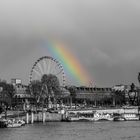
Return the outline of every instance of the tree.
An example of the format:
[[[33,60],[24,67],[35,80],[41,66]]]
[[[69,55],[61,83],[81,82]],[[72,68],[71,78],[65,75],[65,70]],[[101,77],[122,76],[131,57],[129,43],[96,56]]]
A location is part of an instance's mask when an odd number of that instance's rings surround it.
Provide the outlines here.
[[[138,81],[140,85],[140,71],[138,74]]]
[[[70,104],[72,108],[72,106],[73,101],[76,97],[76,87],[75,86],[71,86],[69,87],[68,88],[68,89],[70,93]],[[75,108],[76,106],[76,101],[75,103]]]
[[[0,114],[5,110],[1,107],[3,106],[0,106]]]
[[[123,105],[125,104],[125,96],[126,90],[125,86],[121,85],[118,85],[116,89],[116,87],[112,89],[112,93],[111,94],[113,100],[113,104],[115,107],[116,104]]]
[[[39,102],[41,95],[42,88],[42,84],[41,81],[37,80],[33,80],[35,81],[32,81],[30,86],[31,88],[31,93],[33,96],[37,105],[38,101]]]
[[[120,106],[121,105],[125,104],[125,92],[123,91],[116,91],[114,92],[114,96],[117,104],[118,102]]]
[[[58,77],[52,74],[47,74],[49,75],[45,74],[44,74],[41,79],[42,84],[46,87],[46,92],[45,92],[48,98],[48,104],[50,102],[50,98],[54,99],[53,100],[53,103],[56,104],[56,98],[58,98],[61,93],[60,85],[59,80],[60,79],[56,78]]]
[[[48,94],[51,96],[53,96],[61,94],[60,84],[58,79],[57,76],[56,76],[52,74],[47,74],[49,75],[45,74],[43,75],[41,80],[42,84],[45,84],[47,86],[48,90]]]
[[[12,100],[15,94],[15,89],[13,85],[12,84],[7,84],[6,86],[6,90],[8,95]]]
[[[15,93],[15,89],[13,85],[11,84],[9,84],[5,81],[0,81],[0,86],[2,89],[1,93],[0,91],[1,101],[6,103],[11,106],[13,98]]]
[[[140,88],[136,89],[138,90],[137,103],[137,104],[139,107],[140,109]],[[138,81],[140,85],[140,71],[138,74]]]
[[[54,98],[58,96],[57,95],[61,94],[60,84],[58,79],[57,76],[56,76],[52,74],[44,74],[41,79],[41,81],[37,80],[36,81],[32,81],[31,86],[30,84],[31,89],[31,93],[34,97],[35,98],[36,104],[42,103],[42,106],[46,100],[47,97],[48,99],[48,103],[50,99],[50,97],[51,99],[52,97],[54,102]]]
[[[135,104],[137,93],[136,87],[134,83],[133,82],[130,86],[130,89],[128,93],[129,99],[131,105],[135,105]]]

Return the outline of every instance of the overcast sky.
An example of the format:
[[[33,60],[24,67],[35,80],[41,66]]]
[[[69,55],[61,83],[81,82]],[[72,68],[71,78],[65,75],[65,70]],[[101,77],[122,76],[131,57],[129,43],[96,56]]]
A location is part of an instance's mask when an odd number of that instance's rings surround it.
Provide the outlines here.
[[[0,78],[10,81],[11,78],[22,78],[24,83],[29,83],[29,75],[32,65],[38,58],[47,54],[42,47],[40,47],[41,42],[45,41],[49,37],[56,38],[67,45],[74,54],[80,59],[82,64],[92,77],[93,81],[96,86],[112,86],[118,84],[130,84],[133,82],[137,84],[137,75],[140,70],[140,0],[11,0],[0,0]]]

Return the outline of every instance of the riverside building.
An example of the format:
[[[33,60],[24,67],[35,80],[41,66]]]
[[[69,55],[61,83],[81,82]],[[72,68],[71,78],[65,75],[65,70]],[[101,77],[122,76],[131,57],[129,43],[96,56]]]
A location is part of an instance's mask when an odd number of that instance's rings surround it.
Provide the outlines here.
[[[61,100],[65,106],[82,107],[109,107],[122,106],[130,104],[132,100],[134,105],[138,105],[139,99],[140,101],[139,95],[139,91],[140,91],[138,87],[135,88],[135,92],[131,92],[131,85],[115,85],[117,86],[109,87],[93,87],[79,86],[81,87],[74,86],[67,86],[62,88],[62,94],[57,96],[56,98]],[[29,103],[30,104],[34,104],[35,102],[34,98],[31,94],[28,86],[22,84],[22,81],[19,79],[12,79],[12,84],[13,84],[15,89],[15,93],[12,105],[18,107],[25,109],[25,104]],[[71,87],[72,87],[73,90],[71,90]]]
[[[29,89],[30,88],[26,85],[23,85],[22,82],[22,80],[18,79],[12,79],[11,82],[13,84],[15,91],[14,97],[12,102],[12,106],[14,106],[16,110],[16,108],[23,110],[22,109],[26,110],[25,109],[27,108],[27,104],[32,103],[33,103],[33,96],[31,96]]]

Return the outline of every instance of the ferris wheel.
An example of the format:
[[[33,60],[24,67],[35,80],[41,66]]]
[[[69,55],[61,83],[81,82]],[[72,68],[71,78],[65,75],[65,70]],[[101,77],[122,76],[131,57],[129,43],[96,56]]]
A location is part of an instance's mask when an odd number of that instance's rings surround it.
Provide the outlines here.
[[[65,75],[63,67],[59,61],[49,56],[46,56],[39,58],[34,64],[32,67],[30,74],[30,84],[33,81],[37,80],[41,80],[41,79],[44,74],[48,74],[46,75],[50,74],[54,75],[58,78],[60,85],[60,86],[64,87],[65,85]]]

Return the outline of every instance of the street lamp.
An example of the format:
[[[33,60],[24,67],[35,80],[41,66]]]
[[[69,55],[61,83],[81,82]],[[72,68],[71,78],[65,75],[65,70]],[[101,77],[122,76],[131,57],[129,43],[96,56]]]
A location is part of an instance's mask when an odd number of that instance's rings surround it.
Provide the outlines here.
[[[140,89],[138,87],[137,100],[138,109],[138,113],[139,115],[140,106],[139,99]],[[138,80],[140,86],[140,71],[138,74]]]

